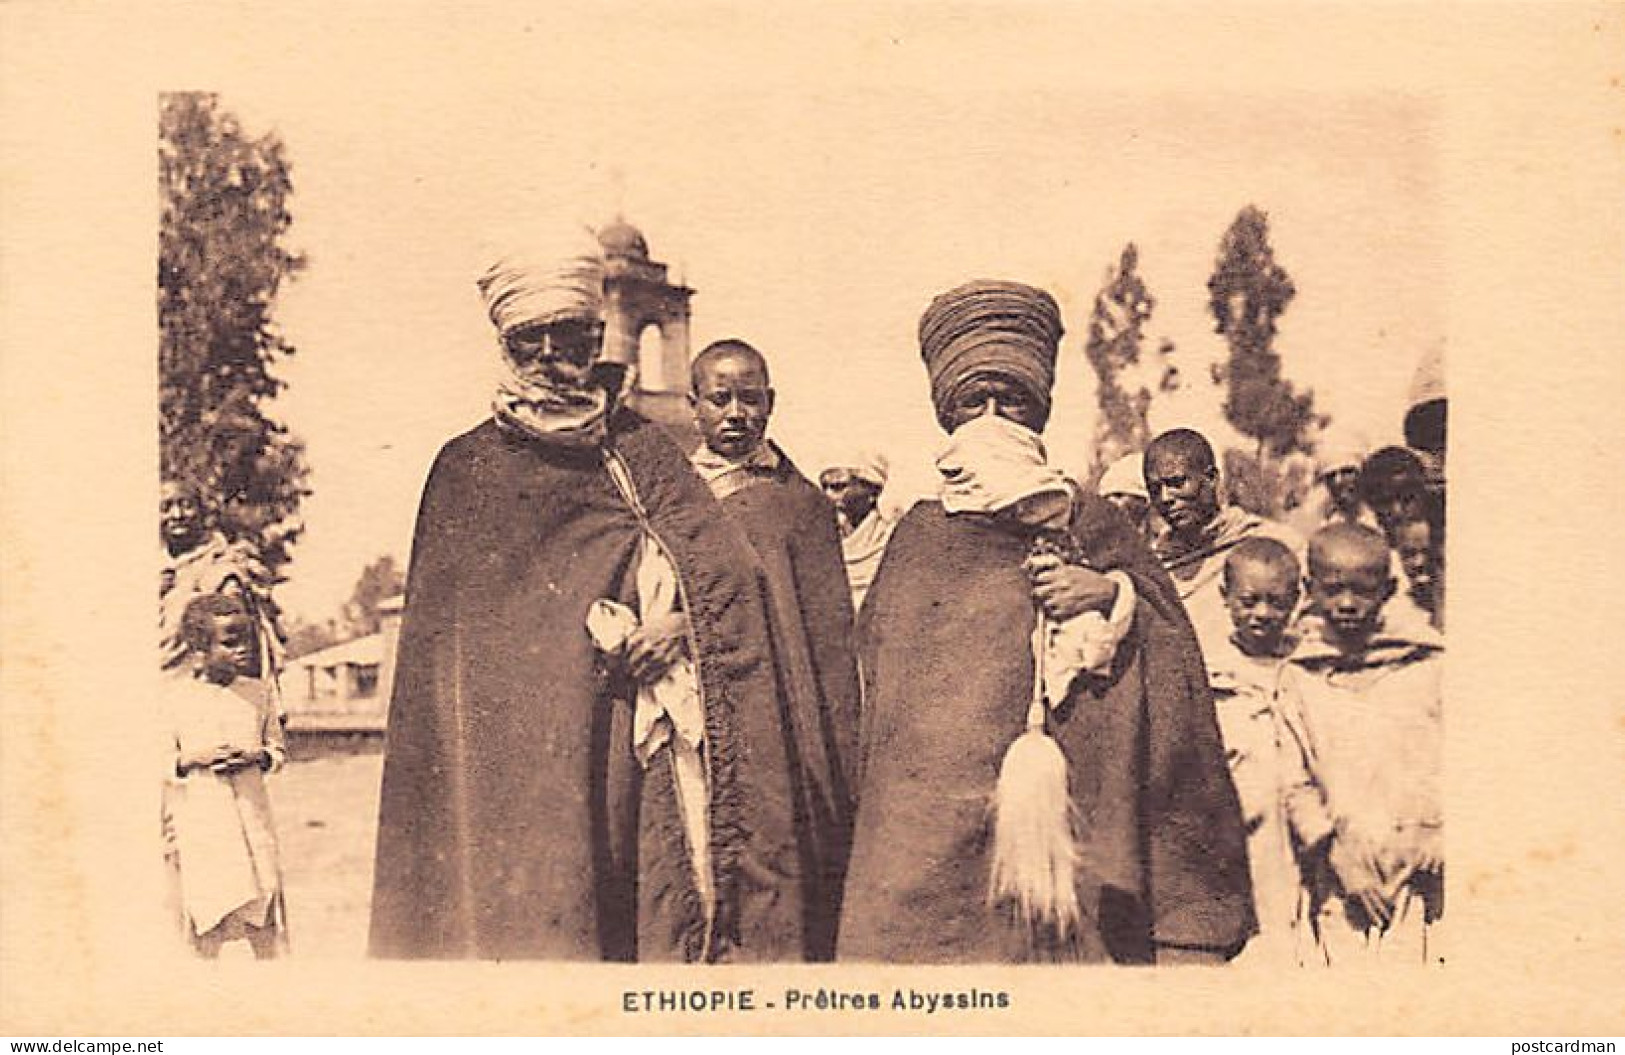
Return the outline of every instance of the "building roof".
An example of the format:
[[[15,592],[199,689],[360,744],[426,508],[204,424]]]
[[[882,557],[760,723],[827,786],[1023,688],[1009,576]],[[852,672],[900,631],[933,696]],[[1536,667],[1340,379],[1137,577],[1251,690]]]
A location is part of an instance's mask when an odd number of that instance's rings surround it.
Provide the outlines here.
[[[371,634],[296,658],[293,663],[306,667],[326,668],[347,665],[367,666],[381,664],[383,657],[383,634]]]

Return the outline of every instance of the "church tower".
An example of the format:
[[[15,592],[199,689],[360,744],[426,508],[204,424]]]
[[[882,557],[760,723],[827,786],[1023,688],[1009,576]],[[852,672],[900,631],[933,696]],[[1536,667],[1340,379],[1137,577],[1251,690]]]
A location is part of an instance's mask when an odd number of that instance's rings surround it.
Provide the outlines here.
[[[689,387],[690,345],[690,300],[695,290],[669,281],[667,264],[652,260],[643,233],[620,217],[597,232],[607,263],[605,283],[606,317],[605,358],[638,368],[638,383],[630,401],[635,410],[687,436],[693,433],[692,416],[685,398]]]

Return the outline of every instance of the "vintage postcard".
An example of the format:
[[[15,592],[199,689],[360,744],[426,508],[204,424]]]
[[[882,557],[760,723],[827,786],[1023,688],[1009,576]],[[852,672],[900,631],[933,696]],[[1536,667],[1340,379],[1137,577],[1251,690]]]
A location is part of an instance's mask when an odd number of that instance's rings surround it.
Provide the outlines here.
[[[477,4],[5,9],[1,279],[4,348],[0,1030],[12,1035],[585,1034],[1618,1034],[1623,710],[1618,568],[1607,544],[1619,496],[1619,344],[1625,323],[1625,9],[1615,5]]]

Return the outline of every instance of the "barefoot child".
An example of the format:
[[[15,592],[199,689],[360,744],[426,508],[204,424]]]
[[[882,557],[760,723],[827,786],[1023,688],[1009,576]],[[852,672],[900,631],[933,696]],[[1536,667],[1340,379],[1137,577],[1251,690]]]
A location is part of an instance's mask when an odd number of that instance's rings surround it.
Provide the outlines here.
[[[1274,706],[1284,660],[1297,643],[1288,628],[1299,601],[1299,563],[1289,547],[1274,539],[1256,536],[1238,542],[1225,561],[1219,587],[1234,630],[1206,659],[1228,765],[1237,789],[1248,836],[1248,857],[1260,931],[1241,954],[1243,960],[1283,963],[1293,962],[1292,932],[1297,913],[1299,885],[1297,867],[1289,845],[1283,808],[1283,788],[1298,782],[1287,777],[1289,763],[1297,763],[1297,754],[1282,752]]]
[[[271,958],[286,950],[278,844],[262,772],[279,768],[285,756],[280,723],[261,692],[246,698],[232,688],[242,670],[250,668],[256,643],[252,619],[241,600],[226,594],[203,594],[188,603],[179,628],[188,657],[185,666],[165,679],[163,701],[170,737],[163,806],[166,857],[177,892],[183,931],[197,955],[215,959],[225,941],[247,939],[257,959]]]
[[[1384,625],[1384,606],[1396,590],[1387,544],[1380,534],[1359,525],[1341,524],[1322,528],[1310,542],[1307,585],[1312,616],[1283,676],[1278,708],[1290,745],[1300,751],[1306,778],[1286,795],[1289,823],[1303,850],[1307,920],[1313,945],[1310,961],[1331,964],[1369,959],[1428,962],[1429,927],[1442,913],[1443,849],[1440,793],[1442,640],[1429,627],[1406,624],[1403,629]]]

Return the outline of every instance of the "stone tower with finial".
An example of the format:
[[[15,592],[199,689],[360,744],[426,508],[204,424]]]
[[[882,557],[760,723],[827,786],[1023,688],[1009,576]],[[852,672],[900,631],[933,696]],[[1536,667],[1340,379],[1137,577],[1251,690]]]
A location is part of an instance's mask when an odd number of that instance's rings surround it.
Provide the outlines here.
[[[695,290],[669,280],[667,264],[651,260],[647,241],[638,229],[619,216],[596,233],[606,259],[605,297],[606,301],[605,357],[638,368],[638,382],[631,399],[633,408],[686,436],[692,433],[692,420],[686,400],[690,362],[690,300]],[[642,337],[652,326],[659,339],[656,348],[644,349]]]

